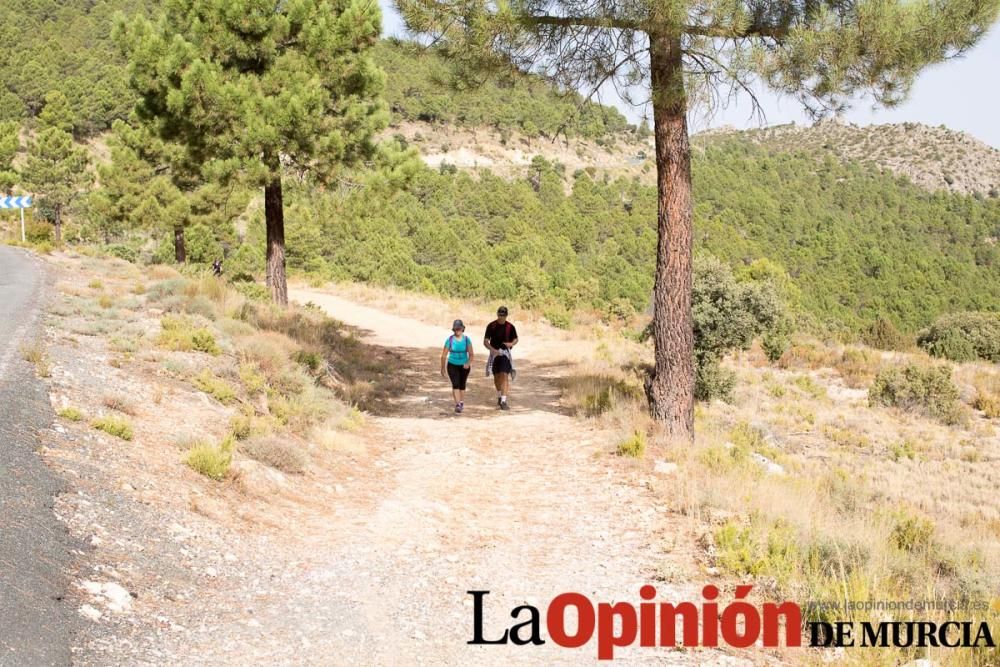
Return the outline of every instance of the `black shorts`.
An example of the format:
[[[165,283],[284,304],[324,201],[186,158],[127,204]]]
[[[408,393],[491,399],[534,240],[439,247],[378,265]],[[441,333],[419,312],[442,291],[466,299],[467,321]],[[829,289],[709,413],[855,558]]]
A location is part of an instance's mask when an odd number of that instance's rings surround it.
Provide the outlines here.
[[[502,355],[498,355],[494,357],[492,365],[492,371],[494,374],[503,373],[511,373],[511,363],[509,357]]]
[[[468,376],[469,376],[471,368],[466,368],[462,365],[458,365],[447,363],[447,369],[448,375],[451,381],[453,389],[465,390]]]

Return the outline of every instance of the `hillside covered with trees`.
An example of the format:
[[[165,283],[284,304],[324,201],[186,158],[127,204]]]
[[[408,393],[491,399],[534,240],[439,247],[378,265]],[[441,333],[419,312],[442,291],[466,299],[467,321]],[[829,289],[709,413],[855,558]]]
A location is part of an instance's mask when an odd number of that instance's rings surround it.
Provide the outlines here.
[[[475,175],[419,167],[401,190],[378,186],[376,178],[361,188],[315,197],[304,192],[294,197],[289,259],[293,267],[330,278],[358,280],[464,296],[484,296],[560,311],[596,309],[611,317],[648,309],[655,244],[655,190],[631,180],[594,180],[585,172],[570,174],[539,157],[521,180],[509,181],[485,173]],[[739,269],[764,259],[786,269],[798,292],[810,326],[857,332],[881,316],[910,332],[924,326],[942,311],[994,309],[1000,302],[1000,201],[941,193],[929,193],[897,177],[830,160],[818,167],[812,157],[772,153],[736,136],[695,156],[696,249],[721,257]]]
[[[287,255],[290,269],[318,277],[390,284],[437,293],[504,300],[544,310],[554,322],[569,322],[574,314],[615,318],[649,310],[655,246],[655,189],[636,178],[619,178],[588,168],[571,173],[557,162],[540,157],[511,180],[481,169],[464,173],[447,164],[431,170],[402,144],[390,142],[377,159],[346,172],[332,188],[305,179],[286,179]],[[695,143],[694,172],[696,250],[716,255],[744,273],[765,270],[788,276],[804,326],[854,335],[881,317],[912,333],[946,311],[995,310],[1000,302],[1000,200],[983,193],[926,192],[905,178],[824,150],[822,140],[777,144],[756,133],[725,133]],[[142,139],[123,126],[112,136],[99,138],[112,149],[91,157],[95,193],[67,200],[65,240],[109,243],[123,256],[138,260],[174,261],[173,239],[180,228],[187,234],[187,261],[207,262],[225,253],[228,274],[260,279],[263,271],[263,212],[249,187],[200,187],[183,195],[167,187],[161,165],[142,164]],[[16,146],[18,131],[38,135],[47,98],[58,101],[58,126],[79,139],[103,133],[116,120],[128,119],[135,97],[126,84],[123,60],[110,38],[113,13],[147,12],[156,4],[118,0],[66,3],[18,0],[1,9],[6,40],[0,43],[0,116],[10,121],[3,133]],[[526,75],[514,82],[468,81],[451,69],[440,53],[397,41],[382,41],[372,51],[387,80],[382,95],[394,121],[424,122],[433,127],[491,127],[503,140],[559,134],[602,143],[623,132],[641,135],[618,112],[557,91]],[[46,226],[34,226],[35,237],[47,237]],[[11,151],[6,163],[24,162]],[[22,142],[21,154],[39,142]],[[34,213],[52,219],[44,206]]]

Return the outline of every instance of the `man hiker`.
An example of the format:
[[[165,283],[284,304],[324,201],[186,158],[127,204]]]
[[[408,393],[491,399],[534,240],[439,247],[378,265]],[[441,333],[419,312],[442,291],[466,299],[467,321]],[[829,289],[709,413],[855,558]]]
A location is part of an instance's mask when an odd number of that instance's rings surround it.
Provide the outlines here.
[[[461,413],[464,409],[464,396],[474,354],[473,345],[470,340],[465,334],[465,326],[461,319],[455,319],[452,329],[453,333],[445,342],[441,355],[441,375],[450,379],[452,386],[452,391],[455,402],[455,413]]]
[[[487,325],[484,343],[490,351],[490,357],[487,364],[487,376],[492,371],[497,392],[497,405],[502,410],[509,410],[507,401],[511,378],[514,371],[511,351],[518,341],[517,331],[514,325],[507,320],[508,310],[506,306],[501,306],[497,312],[497,319]]]

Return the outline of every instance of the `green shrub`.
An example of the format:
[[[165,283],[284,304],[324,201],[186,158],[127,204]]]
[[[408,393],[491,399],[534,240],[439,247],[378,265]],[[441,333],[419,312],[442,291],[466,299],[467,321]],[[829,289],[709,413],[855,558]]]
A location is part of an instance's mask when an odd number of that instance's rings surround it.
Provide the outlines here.
[[[784,332],[769,332],[764,335],[761,340],[761,346],[768,360],[772,363],[776,363],[790,346],[790,337]]]
[[[136,263],[138,259],[138,251],[123,244],[115,244],[113,245],[107,246],[106,251],[110,256],[119,258],[132,263]]]
[[[158,345],[167,349],[181,351],[199,351],[214,355],[218,355],[221,351],[216,342],[214,335],[206,328],[196,328],[188,318],[166,315],[161,318],[161,332],[157,339]]]
[[[214,445],[207,443],[197,443],[188,452],[185,458],[185,463],[195,471],[211,479],[220,480],[226,476],[232,463],[233,438],[228,437],[218,445]]]
[[[216,376],[208,369],[204,369],[201,373],[194,378],[193,382],[196,388],[212,396],[221,403],[226,404],[232,403],[235,399],[236,395],[232,386],[224,380]]]
[[[265,390],[267,386],[267,379],[261,372],[257,364],[253,362],[245,361],[240,364],[238,372],[241,381],[249,394],[253,394],[261,392]]]
[[[894,545],[901,550],[909,552],[928,549],[932,543],[934,532],[934,524],[928,519],[912,515],[905,512],[898,512],[891,533],[891,539]]]
[[[188,299],[183,305],[182,308],[185,313],[201,316],[209,320],[215,320],[217,316],[216,306],[211,300],[204,296],[198,295]]]
[[[721,360],[726,353],[738,349],[747,349],[756,337],[763,334],[774,334],[767,344],[775,350],[788,344],[781,340],[784,307],[774,283],[770,279],[737,281],[728,265],[713,257],[705,255],[696,257],[692,298],[694,326],[696,375],[695,398],[702,401],[718,398],[728,400],[736,383],[736,374],[721,368]]]
[[[566,309],[562,307],[550,307],[544,311],[543,315],[553,327],[564,329],[570,329],[572,322],[572,318],[570,312]]]
[[[176,296],[181,294],[185,289],[189,281],[184,278],[171,278],[154,284],[148,289],[147,296],[148,300],[157,302],[161,301],[170,296]]]
[[[933,356],[946,358],[958,362],[972,361],[978,358],[995,363],[1000,363],[1000,313],[978,312],[964,312],[946,315],[939,318],[927,329],[921,332],[918,337],[917,344]]]
[[[318,372],[325,364],[325,360],[322,354],[314,351],[298,350],[293,356],[294,361],[300,364],[313,373]]]
[[[722,367],[716,358],[707,356],[696,359],[696,370],[694,396],[697,401],[709,401],[714,399],[729,400],[736,385],[736,374]]]
[[[720,568],[729,573],[740,575],[749,574],[753,575],[758,574],[761,566],[758,547],[751,530],[750,526],[742,527],[733,521],[729,521],[715,531],[716,562]]]
[[[642,458],[645,454],[647,442],[645,433],[641,431],[635,431],[632,436],[618,443],[616,453],[620,456],[626,456],[634,458]]]
[[[268,289],[263,285],[258,284],[254,282],[245,281],[233,282],[232,285],[240,294],[253,301],[264,302],[266,303],[270,301],[271,295]]]
[[[901,367],[891,367],[883,369],[877,374],[869,391],[869,404],[895,407],[936,419],[948,425],[960,423],[964,418],[958,390],[951,379],[951,370],[948,366],[924,367],[912,364]]]
[[[126,419],[112,416],[105,416],[94,419],[90,425],[97,429],[124,440],[129,441],[133,439],[133,430],[131,425]]]
[[[792,380],[792,384],[813,398],[820,399],[828,397],[826,389],[817,383],[811,376],[805,375],[799,375]]]
[[[916,450],[913,444],[910,440],[905,440],[891,444],[889,448],[889,454],[892,461],[899,461],[905,458],[911,460],[915,460],[917,456]]]
[[[907,347],[908,342],[891,321],[880,317],[867,327],[862,336],[862,340],[871,347],[883,350],[901,350]]]
[[[204,328],[199,328],[192,332],[191,337],[191,345],[194,350],[204,352],[213,355],[218,355],[220,351],[213,334],[208,330]]]
[[[78,422],[84,420],[84,414],[79,408],[68,406],[57,411],[57,415],[62,418],[66,419],[70,421]]]

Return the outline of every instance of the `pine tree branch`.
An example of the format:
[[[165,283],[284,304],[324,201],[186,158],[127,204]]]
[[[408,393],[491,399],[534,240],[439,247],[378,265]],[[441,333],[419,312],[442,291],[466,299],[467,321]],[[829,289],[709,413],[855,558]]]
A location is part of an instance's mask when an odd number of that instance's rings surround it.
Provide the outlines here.
[[[639,31],[648,33],[654,28],[646,22],[634,21],[611,17],[563,16],[546,15],[522,17],[524,24],[539,26],[609,28],[622,30]],[[682,32],[689,35],[713,38],[738,39],[753,37],[782,39],[788,35],[788,27],[762,24],[752,24],[743,29],[737,29],[731,26],[719,25],[703,25],[691,24],[682,27]]]

